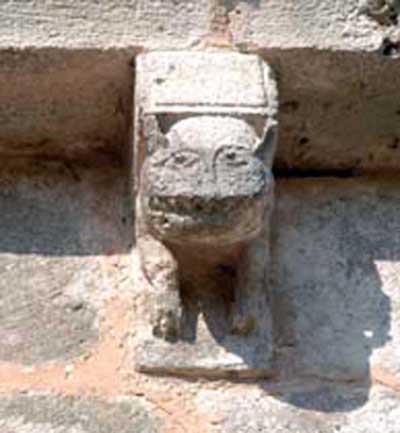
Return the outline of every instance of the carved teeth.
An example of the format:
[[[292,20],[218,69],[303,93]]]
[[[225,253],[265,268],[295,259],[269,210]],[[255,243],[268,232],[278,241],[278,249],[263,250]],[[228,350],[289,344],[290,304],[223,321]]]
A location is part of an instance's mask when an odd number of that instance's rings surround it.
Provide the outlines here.
[[[165,200],[165,201],[168,206],[175,207],[176,203],[176,202],[175,198],[169,197],[168,196]]]
[[[180,204],[181,208],[186,211],[190,211],[191,209],[190,202],[187,200],[183,199]]]
[[[149,207],[153,208],[154,209],[158,209],[160,206],[160,201],[158,197],[156,196],[151,196],[149,200]]]
[[[185,197],[164,197],[155,195],[150,197],[149,202],[149,207],[154,210],[172,212],[177,214],[182,213],[193,214],[211,214],[215,212],[218,212],[223,209],[230,212],[239,211],[249,206],[252,201],[252,197],[229,197],[221,200],[212,198],[209,199],[198,197],[192,199]]]

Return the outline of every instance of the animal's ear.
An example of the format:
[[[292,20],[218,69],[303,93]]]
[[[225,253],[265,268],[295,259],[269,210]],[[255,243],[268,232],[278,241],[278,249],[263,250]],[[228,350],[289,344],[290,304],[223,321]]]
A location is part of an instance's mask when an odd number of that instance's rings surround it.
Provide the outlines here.
[[[152,154],[158,150],[163,148],[167,148],[169,144],[168,140],[165,134],[162,132],[156,115],[149,115],[144,117],[143,123],[144,139],[145,140],[148,154]]]
[[[255,150],[256,155],[261,159],[268,165],[272,165],[274,156],[276,150],[278,135],[278,124],[276,120],[270,117],[267,121],[262,131],[262,133],[256,145]]]
[[[179,148],[183,147],[183,142],[181,137],[177,131],[173,129],[171,129],[169,133],[167,135],[167,139],[170,146],[174,148]]]

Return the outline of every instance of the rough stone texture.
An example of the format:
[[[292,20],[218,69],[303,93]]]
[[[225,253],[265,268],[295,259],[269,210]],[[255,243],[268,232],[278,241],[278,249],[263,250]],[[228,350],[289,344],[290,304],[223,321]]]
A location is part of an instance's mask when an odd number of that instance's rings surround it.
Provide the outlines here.
[[[281,98],[281,134],[275,166],[282,170],[369,170],[396,169],[399,165],[399,62],[399,25],[380,24],[375,12],[385,0],[215,0],[208,2],[127,0],[108,4],[91,0],[81,1],[77,4],[60,0],[50,1],[3,1],[0,6],[0,96],[2,103],[0,109],[0,154],[84,159],[106,154],[125,159],[123,145],[126,140],[131,104],[132,76],[130,64],[137,52],[144,49],[171,50],[186,48],[211,31],[213,19],[225,28],[223,34],[232,33],[233,48],[261,53],[278,73]],[[386,0],[388,4],[397,9],[396,0]]]
[[[152,407],[137,398],[116,398],[112,400],[102,400],[94,398],[66,398],[47,395],[21,395],[12,397],[0,396],[0,430],[4,433],[141,433],[156,433],[160,431],[161,422],[157,418],[155,414],[151,413]]]
[[[122,229],[121,178],[116,170],[106,168],[100,173],[60,163],[47,163],[42,162],[3,164],[0,177],[0,360],[21,363],[31,363],[68,358],[79,353],[96,339],[101,302],[110,290],[102,266],[102,255],[121,254],[126,247],[121,240]]]
[[[265,57],[278,76],[280,100],[280,123],[279,140],[275,162],[276,168],[289,173],[306,172],[343,171],[349,174],[366,171],[396,170],[400,163],[399,139],[400,135],[399,110],[400,83],[398,74],[399,60],[385,58],[381,53],[370,54],[337,52],[324,52],[311,49],[302,50],[271,50],[265,52]]]
[[[138,62],[136,135],[135,152],[137,172],[135,176],[139,183],[136,209],[137,227],[137,242],[143,273],[155,294],[148,306],[153,311],[145,341],[138,363],[141,370],[189,372],[203,369],[206,375],[225,375],[229,371],[244,375],[258,375],[269,367],[271,355],[271,328],[265,270],[269,256],[268,223],[273,207],[273,182],[271,167],[276,144],[277,114],[278,103],[276,85],[271,70],[259,57],[226,52],[204,53],[171,53],[142,55]],[[226,355],[219,344],[236,355]]]
[[[399,119],[400,77],[398,73],[400,60],[385,57],[382,52],[370,53],[332,52],[306,48],[289,50],[265,49],[261,53],[277,74],[280,97],[280,132],[275,164],[276,169],[287,172],[329,170],[343,171],[396,170],[400,164],[400,124]],[[0,156],[32,156],[46,158],[93,160],[127,160],[127,145],[132,114],[133,69],[131,65],[135,54],[133,50],[97,50],[28,49],[24,50],[2,50],[0,58],[0,95],[2,103],[0,107]]]
[[[400,180],[379,177],[361,180],[309,179],[283,180],[279,182],[273,250],[275,267],[274,298],[273,306],[278,364],[282,374],[324,377],[333,380],[370,380],[372,368],[382,368],[395,377],[400,374],[399,352],[400,348],[400,297],[398,277],[400,270],[400,247],[398,209],[400,194]]]
[[[390,36],[396,38],[398,31],[395,26],[382,25],[373,17],[365,13],[365,8],[361,0],[291,0],[287,1],[273,0],[220,0],[224,5],[230,21],[229,28],[232,33],[234,42],[242,46],[275,47],[283,48],[312,47],[323,49],[346,50],[344,51],[377,50],[385,37]]]
[[[99,50],[72,51],[49,49],[36,50],[29,49],[21,51],[9,49],[1,52],[0,61],[0,125],[0,155],[5,156],[29,156],[69,160],[100,161],[106,159],[121,160],[127,142],[132,106],[132,54],[116,50],[112,52],[103,52]]]
[[[300,390],[285,390],[280,397],[283,401],[279,401],[275,396],[269,396],[261,391],[255,391],[243,389],[235,393],[216,391],[205,391],[200,393],[197,399],[198,406],[204,415],[214,419],[214,425],[211,430],[220,433],[255,433],[259,432],[282,433],[373,433],[381,432],[396,433],[400,427],[400,399],[398,394],[382,387],[375,387],[371,392],[367,405],[361,396],[364,391],[360,388],[342,387],[331,385],[326,385],[309,390],[304,387]]]
[[[189,51],[153,53],[141,56],[138,60],[137,80],[141,81],[140,86],[147,90],[148,95],[143,91],[143,100],[137,100],[142,103],[147,113],[159,113],[226,114],[231,116],[249,114],[272,114],[278,103],[275,93],[276,89],[269,84],[272,80],[272,73],[260,57],[253,55],[246,55],[224,50],[218,50],[211,52],[201,52]]]
[[[39,389],[55,395],[0,397],[0,431],[7,433],[36,433],[159,432],[160,426],[154,415],[161,413],[175,428],[164,428],[165,432],[217,433],[399,433],[400,348],[399,237],[398,211],[400,180],[379,177],[368,179],[278,179],[278,205],[274,219],[272,311],[274,315],[274,381],[243,383],[162,379],[132,373],[134,352],[126,351],[126,334],[141,333],[142,311],[134,310],[130,322],[125,316],[129,302],[117,298],[109,321],[102,322],[102,338],[90,357],[73,358],[93,347],[98,337],[103,301],[115,286],[106,276],[105,260],[129,252],[133,235],[120,197],[130,197],[122,188],[123,169],[115,164],[129,161],[135,55],[147,50],[209,50],[212,45],[260,55],[276,71],[280,93],[280,139],[274,163],[277,175],[355,175],[369,171],[396,171],[400,165],[400,53],[399,0],[123,0],[119,1],[7,0],[0,3],[0,247],[0,382],[2,393]],[[223,366],[230,380],[230,368],[241,368],[254,358],[240,346],[222,341],[219,324],[209,319],[227,314],[220,296],[209,297],[205,309],[211,316],[199,315],[197,305],[190,305],[192,330],[180,352],[167,344],[160,354],[142,346],[146,363],[168,364],[170,373],[178,365],[191,374]],[[4,158],[23,156],[70,161],[79,160],[97,167],[95,171],[62,163],[4,164]],[[158,403],[156,408],[136,399],[97,400],[82,394],[126,395],[134,392]],[[131,268],[136,290],[145,287],[135,267]],[[250,73],[236,83],[247,82],[250,96],[254,77]],[[187,89],[179,86],[168,91],[187,97]],[[200,71],[197,92],[201,97],[204,88]],[[55,393],[74,393],[80,397],[56,397]],[[225,95],[237,97],[235,85]],[[36,365],[57,359],[57,365]],[[265,351],[257,354],[264,361]]]
[[[117,2],[98,2],[94,0],[86,0],[75,3],[59,0],[49,3],[38,0],[23,2],[13,0],[2,2],[0,9],[0,45],[4,47],[25,46],[87,47],[100,46],[144,46],[148,48],[183,48],[197,43],[210,31],[210,20],[218,24],[217,29],[227,27],[233,38],[234,43],[247,46],[292,48],[297,47],[316,47],[326,49],[342,49],[346,50],[377,49],[385,36],[397,34],[393,25],[383,25],[372,16],[365,13],[362,0],[223,0],[202,1],[160,0],[125,0]]]
[[[133,46],[144,45],[148,47],[177,46],[188,46],[199,40],[207,31],[208,6],[206,0],[187,1],[177,0],[129,0],[100,2],[96,0],[83,0],[76,2],[56,0],[49,3],[38,0],[23,2],[11,0],[2,2],[0,6],[0,47],[27,46],[88,47]]]

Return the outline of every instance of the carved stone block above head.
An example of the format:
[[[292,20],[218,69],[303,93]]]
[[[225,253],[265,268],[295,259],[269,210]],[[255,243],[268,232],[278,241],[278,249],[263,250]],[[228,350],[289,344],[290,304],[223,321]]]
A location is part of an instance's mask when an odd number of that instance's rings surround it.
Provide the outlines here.
[[[277,133],[277,93],[275,80],[268,66],[257,56],[223,52],[181,52],[177,53],[153,53],[140,56],[137,65],[136,114],[135,124],[136,240],[142,273],[148,283],[144,317],[150,318],[141,329],[136,359],[138,369],[151,372],[221,376],[236,374],[244,376],[265,375],[270,371],[272,348],[271,316],[268,292],[269,242],[269,220],[273,205],[273,178],[271,172]]]

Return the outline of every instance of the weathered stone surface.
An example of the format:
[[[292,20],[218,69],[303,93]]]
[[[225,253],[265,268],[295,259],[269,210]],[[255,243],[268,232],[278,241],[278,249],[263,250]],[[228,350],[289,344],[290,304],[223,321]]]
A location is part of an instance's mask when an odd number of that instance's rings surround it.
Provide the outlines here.
[[[146,332],[137,363],[142,371],[191,373],[202,369],[206,375],[230,374],[256,375],[269,370],[271,355],[271,323],[268,311],[268,290],[265,277],[269,254],[268,226],[273,204],[273,182],[271,167],[276,144],[277,114],[277,90],[272,71],[258,56],[221,52],[155,53],[141,56],[138,62],[136,138],[135,143],[137,190],[137,242],[142,271],[156,296],[147,304],[151,312],[150,332]]]
[[[122,146],[127,137],[132,89],[131,61],[139,50],[152,48],[174,50],[191,45],[192,35],[196,40],[207,33],[211,15],[208,2],[126,0],[109,4],[92,0],[81,1],[78,5],[67,1],[57,0],[44,5],[42,1],[4,1],[0,6],[0,97],[2,101],[0,108],[0,155],[27,155],[85,159],[105,154],[124,158]],[[400,164],[399,139],[400,135],[399,108],[399,61],[392,58],[399,56],[399,26],[380,24],[366,9],[365,4],[380,5],[384,0],[300,0],[296,1],[266,0],[219,0],[211,3],[228,16],[227,22],[233,35],[233,41],[240,49],[261,53],[278,73],[281,97],[281,137],[275,166],[285,170],[330,170],[397,169]],[[385,0],[388,4],[396,4],[396,0]],[[161,26],[165,31],[156,31]]]
[[[260,391],[255,391],[243,389],[239,392],[204,391],[200,393],[197,399],[198,406],[205,416],[214,420],[211,430],[220,433],[254,433],[258,432],[285,433],[373,433],[381,432],[396,433],[400,427],[400,399],[398,394],[382,387],[373,387],[367,404],[362,396],[365,391],[360,388],[342,387],[332,385],[317,387],[313,390],[308,389],[304,384],[302,388],[297,391],[291,390],[282,391],[281,401]]]
[[[112,400],[102,400],[94,398],[66,398],[47,395],[21,395],[12,397],[0,396],[0,430],[5,433],[140,433],[156,433],[160,431],[161,422],[153,412],[151,406],[136,398],[116,398]]]
[[[17,46],[97,47],[146,45],[148,47],[177,46],[183,47],[195,43],[207,30],[208,7],[207,0],[190,1],[172,0],[126,0],[111,2],[99,2],[95,0],[82,0],[78,3],[62,0],[45,3],[39,0],[25,2],[13,1],[2,2],[0,6],[0,45],[4,47]]]
[[[290,173],[298,170],[302,172],[343,171],[347,172],[397,170],[400,164],[399,137],[400,137],[399,106],[400,89],[399,60],[385,58],[381,52],[368,54],[344,52],[324,52],[311,49],[302,50],[269,50],[265,52],[265,57],[276,72],[279,78],[280,100],[280,122],[279,141],[275,162],[276,168]]]
[[[138,74],[144,74],[144,77],[137,78],[143,81],[143,86],[149,86],[147,101],[143,101],[146,112],[151,113],[210,113],[231,115],[236,114],[267,114],[275,110],[278,102],[275,93],[275,86],[268,82],[272,73],[260,57],[253,55],[245,55],[228,51],[202,52],[182,51],[180,52],[157,52],[140,57]]]
[[[358,0],[299,0],[295,1],[263,0],[242,1],[238,0],[222,0],[230,20],[229,28],[232,33],[235,43],[246,46],[256,45],[260,47],[277,47],[281,48],[312,47],[323,49],[348,50],[371,50],[378,49],[384,37],[390,35],[395,36],[393,30],[378,22],[372,17],[364,12],[363,4]]]
[[[77,354],[96,339],[100,307],[103,299],[110,290],[102,268],[102,255],[123,253],[122,232],[121,180],[117,170],[105,169],[99,173],[59,163],[46,163],[34,162],[28,165],[24,163],[3,164],[0,175],[0,360],[21,363],[31,363],[67,358]]]
[[[0,155],[9,157],[13,156],[53,158],[68,160],[101,161],[107,158],[111,160],[122,160],[130,124],[132,89],[132,53],[115,50],[111,52],[103,52],[99,50],[73,51],[50,49],[37,50],[28,49],[24,50],[5,50],[0,53],[0,125]]]
[[[279,198],[276,209],[273,254],[275,266],[273,306],[278,364],[283,374],[297,374],[341,380],[370,380],[371,367],[386,368],[386,374],[400,374],[399,352],[400,348],[400,286],[398,278],[400,271],[400,246],[398,208],[400,197],[400,183],[398,179],[379,178],[342,180],[326,179],[299,179],[279,182]]]
[[[334,170],[352,171],[397,169],[400,165],[399,139],[400,135],[399,108],[400,89],[399,60],[386,58],[381,51],[374,53],[329,52],[310,49],[276,50],[263,50],[263,56],[277,73],[280,91],[280,121],[279,144],[275,159],[275,169],[288,172],[303,171]],[[28,49],[19,51],[2,50],[0,58],[0,119],[2,127],[0,131],[0,156],[32,156],[46,158],[93,160],[115,159],[127,160],[126,145],[132,108],[131,104],[133,77],[131,63],[135,53],[128,50],[73,50],[49,49],[37,50]]]
[[[365,14],[363,0],[300,0],[296,1],[266,0],[236,0],[166,1],[126,0],[108,3],[85,0],[77,4],[62,0],[46,4],[39,0],[26,2],[8,1],[2,2],[0,10],[0,45],[5,47],[18,46],[97,47],[124,46],[142,46],[159,49],[188,47],[197,43],[213,28],[212,22],[218,23],[232,34],[233,42],[242,46],[275,47],[289,48],[300,47],[353,50],[378,48],[385,36],[396,35],[394,23],[374,19],[374,14]],[[393,4],[395,0],[386,0],[387,4]]]

